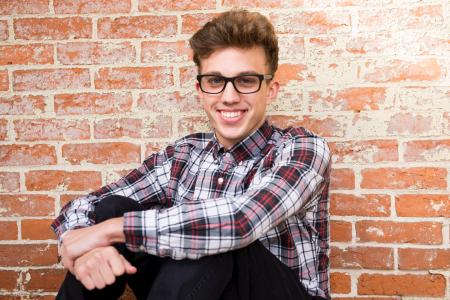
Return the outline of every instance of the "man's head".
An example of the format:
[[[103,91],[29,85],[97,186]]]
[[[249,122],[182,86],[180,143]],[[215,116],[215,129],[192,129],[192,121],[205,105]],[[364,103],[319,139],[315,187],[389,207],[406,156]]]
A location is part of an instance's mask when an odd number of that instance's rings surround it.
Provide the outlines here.
[[[278,41],[272,25],[266,17],[256,12],[251,12],[243,10],[231,10],[220,15],[211,21],[207,23],[198,31],[194,34],[190,40],[190,44],[194,54],[193,59],[200,71],[201,69],[201,61],[209,56],[216,50],[230,47],[246,49],[257,46],[261,46],[264,50],[266,58],[266,64],[268,65],[270,74],[275,74],[278,66]]]
[[[219,141],[224,147],[229,148],[244,139],[261,126],[265,120],[265,116],[267,104],[275,99],[280,85],[273,78],[278,62],[278,51],[277,40],[273,27],[265,17],[257,13],[252,13],[245,11],[231,11],[222,14],[207,24],[192,37],[190,42],[194,52],[194,60],[198,67],[199,74],[196,86],[201,102]]]

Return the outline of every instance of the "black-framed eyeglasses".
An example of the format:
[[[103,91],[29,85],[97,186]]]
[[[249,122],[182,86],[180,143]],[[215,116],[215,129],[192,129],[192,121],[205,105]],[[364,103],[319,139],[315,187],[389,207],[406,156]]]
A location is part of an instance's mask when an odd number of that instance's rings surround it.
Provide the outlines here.
[[[233,86],[238,93],[244,94],[248,94],[255,93],[259,91],[263,80],[269,80],[273,78],[273,75],[269,74],[257,74],[241,75],[233,77],[227,77],[219,75],[204,74],[206,75],[197,75],[197,81],[199,82],[200,88],[204,93],[213,94],[218,94],[222,92],[225,88],[228,82],[232,82]]]

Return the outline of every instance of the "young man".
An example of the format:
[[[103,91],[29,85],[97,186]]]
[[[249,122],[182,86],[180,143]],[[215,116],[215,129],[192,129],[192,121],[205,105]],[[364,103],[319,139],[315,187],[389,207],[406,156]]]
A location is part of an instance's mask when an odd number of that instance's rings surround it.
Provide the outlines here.
[[[62,299],[118,299],[127,282],[139,299],[329,299],[328,280],[328,217],[327,204],[330,164],[330,153],[325,141],[303,128],[277,129],[266,122],[266,106],[277,97],[279,84],[274,78],[278,62],[278,46],[273,27],[263,15],[238,10],[224,13],[205,25],[190,40],[198,70],[196,89],[214,132],[195,134],[182,138],[163,150],[148,157],[141,166],[120,180],[66,205],[52,225],[60,241],[59,253],[65,266],[69,271],[57,298]]]

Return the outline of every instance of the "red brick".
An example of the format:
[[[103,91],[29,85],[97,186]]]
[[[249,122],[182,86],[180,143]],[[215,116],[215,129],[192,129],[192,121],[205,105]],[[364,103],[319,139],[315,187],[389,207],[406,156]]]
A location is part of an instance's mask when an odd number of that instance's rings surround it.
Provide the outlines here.
[[[403,222],[381,221],[371,221],[367,220],[365,221],[356,221],[356,227],[357,239],[361,242],[399,243],[426,244],[442,244],[442,224],[435,222]]]
[[[129,13],[131,9],[131,0],[54,0],[54,5],[55,13],[60,14],[82,14],[99,13],[104,14],[125,13]]]
[[[450,134],[450,113],[445,112],[443,116],[444,118],[444,133],[449,134]]]
[[[277,71],[276,76],[275,76],[277,81],[282,85],[286,85],[291,81],[305,81],[306,76],[307,66],[302,64],[280,64]]]
[[[361,188],[368,189],[445,189],[447,186],[447,171],[445,168],[429,167],[417,167],[413,168],[385,168],[363,169],[361,172],[362,179]]]
[[[292,36],[278,36],[279,52],[279,59],[284,60],[293,59],[293,60],[305,57],[305,46],[304,37]]]
[[[44,141],[55,140],[59,141],[68,140],[78,140],[89,139],[90,135],[89,122],[85,120],[50,119],[33,119],[31,120],[18,120],[14,121],[14,128],[16,136],[16,140],[21,141]]]
[[[301,126],[306,128],[316,134],[320,136],[327,137],[344,137],[346,128],[346,122],[342,116],[323,116],[325,117],[304,115],[298,116],[274,115],[270,115],[268,119],[272,123],[276,126],[281,128],[285,128],[291,126],[296,127]]]
[[[36,14],[45,13],[49,12],[49,7],[48,0],[27,0],[26,2],[20,1],[0,1],[0,15],[6,15],[27,14]]]
[[[423,194],[421,195],[413,194],[411,195],[397,195],[395,198],[395,203],[397,215],[401,217],[450,217],[450,195]]]
[[[20,174],[17,172],[0,172],[0,192],[17,192],[19,191],[20,183]]]
[[[408,29],[419,29],[421,30],[440,29],[444,21],[442,5],[427,5],[425,6],[395,8],[388,8],[364,10],[360,10],[358,13],[358,27],[360,31],[366,31],[370,32],[375,31],[398,31]]]
[[[398,96],[396,100],[396,106],[398,106],[400,110],[415,110],[419,111],[424,110],[438,110],[446,111],[448,104],[448,100],[450,97],[450,87],[427,87],[408,87],[400,88],[398,92]]]
[[[335,293],[346,294],[351,292],[351,276],[346,273],[334,272],[330,274],[330,281],[331,293]]]
[[[42,113],[45,109],[45,98],[42,96],[25,95],[21,96],[16,95],[9,98],[0,97],[0,115],[33,115]]]
[[[26,145],[0,145],[0,166],[21,166],[48,165],[52,165],[56,164],[56,151],[54,146],[37,144],[32,146]]]
[[[119,64],[123,63],[127,64],[136,62],[136,51],[134,46],[130,42],[116,43],[83,42],[71,42],[69,43],[64,43],[58,44],[57,52],[59,61],[63,64],[67,65],[80,64],[90,65],[95,64]]]
[[[0,91],[7,91],[9,90],[9,86],[8,71],[6,70],[0,70]]]
[[[351,32],[351,24],[349,12],[338,12],[316,11],[304,11],[302,12],[291,12],[287,13],[271,14],[270,18],[275,28],[278,33],[295,34],[314,34],[337,33]]]
[[[9,37],[8,24],[6,20],[0,20],[0,41],[3,41],[8,39]]]
[[[330,185],[330,190],[342,190],[340,189],[347,190],[351,189],[350,190],[355,188],[355,175],[353,169],[347,168],[332,168],[330,178],[331,178]]]
[[[444,73],[439,62],[436,58],[420,58],[422,59],[410,60],[402,60],[398,59],[390,60],[380,60],[368,61],[360,71],[360,79],[370,82],[379,83],[414,81],[433,81],[440,80]]]
[[[30,44],[26,45],[8,45],[0,46],[0,51],[2,54],[0,57],[0,65],[19,65],[42,64],[53,64],[53,45],[43,44]]]
[[[8,120],[4,119],[0,119],[0,141],[4,141],[8,139]]]
[[[391,108],[393,103],[388,103],[386,88],[372,87],[356,87],[354,88],[348,88],[340,90],[328,89],[324,91],[316,90],[309,91],[310,105],[310,111],[317,111],[332,110],[343,111],[350,110],[358,112],[362,110],[375,110]]]
[[[210,132],[211,130],[207,117],[186,117],[181,119],[180,119],[178,123],[178,133],[182,136],[198,132]]]
[[[67,144],[62,146],[62,155],[65,160],[71,164],[111,164],[132,163],[136,163],[140,162],[140,146],[135,144],[123,142],[113,142],[109,143],[76,144]]]
[[[54,216],[54,208],[55,202],[54,198],[49,197],[44,195],[36,195],[16,194],[13,195],[0,195],[0,208],[1,206],[0,215],[2,217],[22,217],[27,216],[31,217],[40,216]]]
[[[19,275],[18,271],[8,270],[0,270],[0,283],[1,281],[0,290],[10,291],[19,289],[18,288]]]
[[[119,39],[123,38],[144,38],[167,37],[172,37],[176,35],[177,31],[177,16],[129,16],[127,17],[105,18],[100,18],[98,21],[98,38],[105,38]]]
[[[172,117],[170,116],[158,115],[160,116],[150,117],[144,119],[143,137],[150,138],[161,138],[170,137],[172,134]]]
[[[4,294],[6,295],[0,295],[0,300],[15,300],[32,299],[25,296],[19,296]],[[39,295],[33,294],[32,297],[33,300],[54,300],[55,297],[52,295]],[[23,298],[26,297],[28,298]],[[15,294],[17,294],[16,292]],[[132,300],[134,300],[133,298]]]
[[[133,138],[140,138],[142,130],[143,125],[142,119],[130,118],[116,118],[114,119],[104,119],[96,121],[94,125],[94,137],[97,139],[130,137]]]
[[[7,267],[25,267],[34,266],[32,267],[41,266],[52,265],[57,263],[57,246],[48,244],[30,244],[26,245],[18,244],[0,244],[0,265]]]
[[[86,195],[85,194],[85,193],[81,194],[64,194],[60,195],[60,206],[61,208],[65,205],[71,201],[81,197]]]
[[[28,191],[49,191],[53,190],[62,191],[83,191],[97,189],[101,184],[101,173],[94,171],[70,171],[48,170],[42,171],[28,171],[25,175],[25,184]]]
[[[181,16],[181,23],[182,21],[181,32],[183,34],[187,34],[192,35],[208,22],[218,15],[217,13],[204,13],[198,14],[192,13],[194,14],[185,14]]]
[[[281,89],[278,94],[277,98],[272,102],[271,102],[266,110],[274,113],[279,112],[288,113],[306,111],[306,100],[303,96],[303,91],[300,89],[291,90],[287,89]]]
[[[394,253],[392,248],[370,247],[352,247],[342,248],[332,247],[330,258],[332,268],[359,269],[394,269]]]
[[[420,114],[408,113],[400,113],[393,115],[388,124],[387,133],[398,135],[396,134],[406,135],[404,134],[416,135],[432,133],[437,128],[435,119],[433,115],[427,114]]]
[[[151,142],[146,145],[145,152],[145,157],[147,157],[151,155],[156,152],[158,152],[161,150],[165,149],[167,145],[166,143]]]
[[[363,195],[343,194],[334,193],[330,195],[330,212],[332,215],[355,216],[390,216],[390,196],[386,195],[368,194]]]
[[[216,1],[212,0],[183,0],[179,1],[161,0],[156,1],[154,0],[139,0],[138,8],[140,12],[153,12],[156,10],[182,11],[191,10],[214,9],[216,8]]]
[[[188,88],[192,89],[195,85],[196,79],[196,75],[198,74],[198,70],[197,67],[193,66],[189,66],[187,67],[183,67],[179,68],[180,80],[180,84],[182,88]]]
[[[18,231],[17,222],[15,221],[0,221],[0,235],[2,238],[2,240],[17,240],[18,238]]]
[[[71,89],[86,88],[90,87],[90,75],[88,69],[76,68],[71,69],[52,69],[30,70],[18,70],[13,72],[13,76],[14,78],[13,83],[15,91],[31,91],[48,90]]]
[[[331,220],[330,223],[330,238],[332,242],[350,242],[352,239],[352,225],[350,222],[342,221]]]
[[[376,112],[355,114],[348,129],[347,136],[358,137],[365,139],[369,137],[382,137],[391,136],[395,137],[402,136],[414,136],[412,137],[422,136],[439,135],[442,127],[442,121],[439,114],[431,112],[401,112],[377,111]]]
[[[197,97],[197,94],[191,91],[184,93],[176,91],[177,92],[160,94],[152,93],[144,93],[140,94],[137,103],[137,107],[139,111],[147,111],[155,113],[164,113],[185,112],[202,111],[202,107]]]
[[[65,18],[32,18],[16,19],[14,22],[15,39],[35,40],[63,40],[67,39],[92,38],[92,21],[90,18],[76,17],[69,17]]]
[[[171,68],[161,67],[123,67],[121,68],[102,68],[95,74],[95,87],[98,89],[145,89],[166,88],[173,85],[173,76]]]
[[[404,157],[405,161],[411,162],[422,161],[450,161],[450,139],[445,140],[428,140],[414,141],[406,142]]]
[[[23,276],[31,278],[25,281],[23,285],[25,291],[36,291],[57,292],[64,279],[65,275],[67,271],[64,269],[58,269],[52,268],[50,269],[37,269],[33,270],[33,269],[27,271]]]
[[[25,219],[21,221],[22,239],[27,240],[42,240],[53,239],[56,237],[50,227],[53,220],[51,219],[38,219],[40,220],[34,219]]]
[[[147,41],[141,43],[141,61],[145,63],[165,63],[186,62],[190,61],[192,57],[190,47],[188,42],[184,40],[173,42]]]
[[[439,269],[448,270],[450,267],[450,249],[419,249],[405,248],[407,249],[400,248],[398,253],[399,257],[399,262],[398,262],[400,270],[424,270]]]
[[[366,273],[359,275],[357,289],[359,295],[395,295],[406,296],[429,297],[442,297],[445,295],[446,281],[445,276],[438,274],[416,275],[411,274],[399,275],[366,274],[365,274]]]
[[[358,162],[363,163],[371,163],[391,161],[398,161],[398,144],[396,140],[369,140],[365,141],[353,141],[331,142],[329,143],[330,149],[333,155],[333,163],[354,163]]]
[[[78,94],[61,94],[55,95],[54,101],[56,115],[71,115],[102,114],[111,114],[131,111],[132,103],[132,98],[131,93],[106,93],[102,94],[98,93],[82,93]]]

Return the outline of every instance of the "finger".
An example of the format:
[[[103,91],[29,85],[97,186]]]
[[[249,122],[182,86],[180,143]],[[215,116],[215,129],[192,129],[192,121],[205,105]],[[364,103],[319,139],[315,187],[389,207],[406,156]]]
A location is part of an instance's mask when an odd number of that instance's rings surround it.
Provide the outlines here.
[[[89,290],[93,290],[95,287],[94,283],[90,276],[83,276],[80,281],[81,281],[81,282],[85,288]]]
[[[124,274],[125,272],[125,264],[121,257],[121,256],[117,251],[113,253],[112,253],[109,258],[109,261],[108,261],[112,271],[115,276],[120,276]]]
[[[107,262],[105,262],[99,266],[99,272],[102,277],[105,284],[108,285],[112,284],[115,280],[115,276],[111,268]]]
[[[106,285],[106,284],[100,271],[99,268],[93,268],[91,271],[90,276],[95,286],[95,288],[99,289],[103,289]]]
[[[133,274],[137,272],[137,271],[136,267],[132,266],[121,254],[120,256],[121,258],[125,267],[125,272],[128,274]]]

